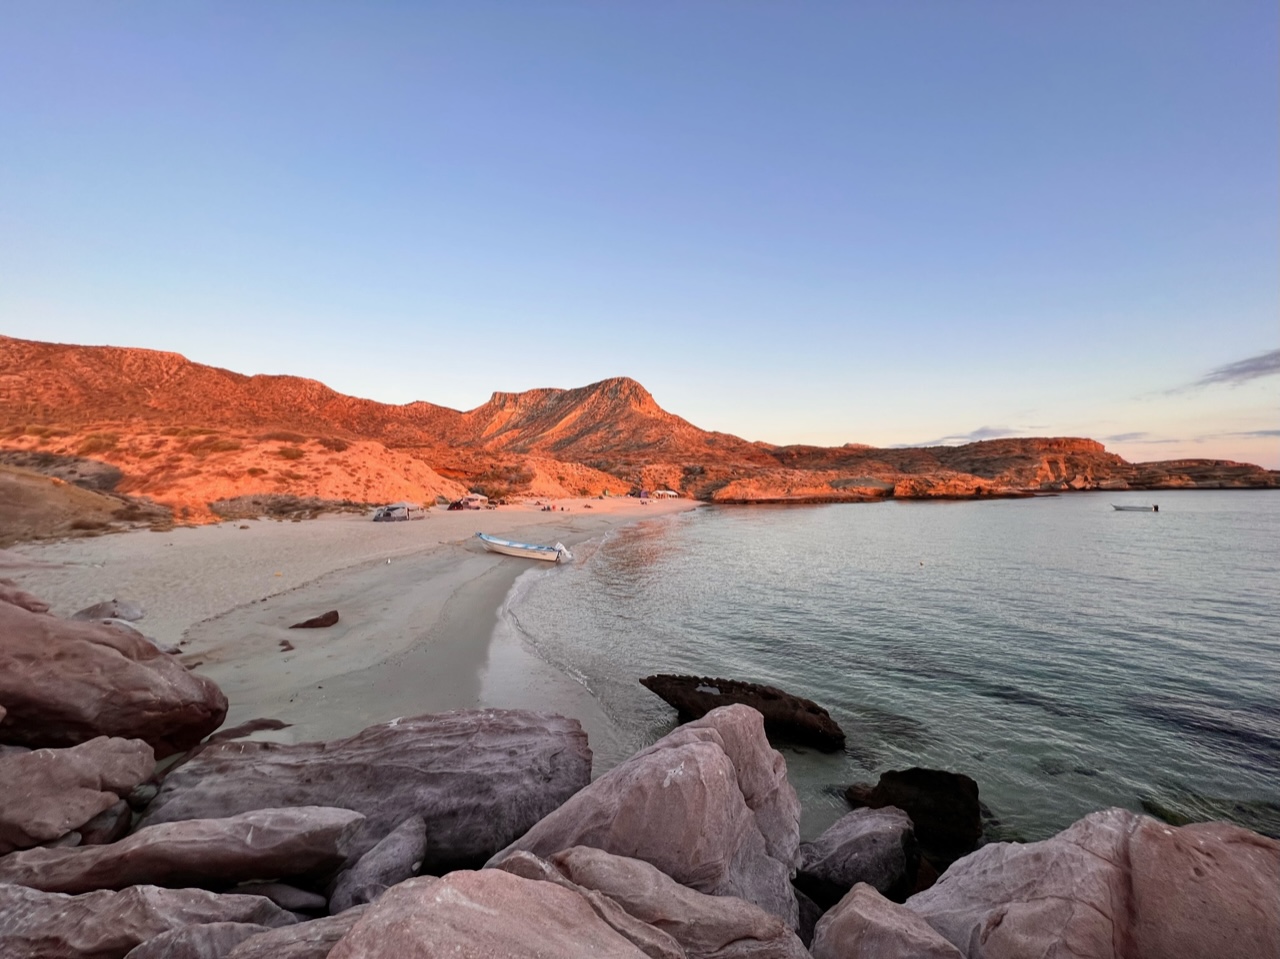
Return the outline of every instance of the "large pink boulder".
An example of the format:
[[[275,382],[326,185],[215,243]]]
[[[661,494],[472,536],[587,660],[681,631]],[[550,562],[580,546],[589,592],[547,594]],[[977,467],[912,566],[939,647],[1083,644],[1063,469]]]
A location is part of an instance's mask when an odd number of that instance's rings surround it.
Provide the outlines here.
[[[122,797],[152,774],[155,764],[152,748],[141,740],[99,737],[68,749],[39,749],[0,756],[0,855],[55,840],[78,828],[120,802]]]
[[[413,879],[392,888],[371,905],[349,933],[329,952],[329,959],[431,959],[462,956],[475,959],[647,959],[646,954],[600,919],[581,895],[553,883],[526,879],[495,868],[478,872],[458,871],[443,877]]]
[[[14,959],[121,959],[133,948],[168,931],[197,923],[233,922],[275,927],[295,923],[295,918],[263,897],[219,894],[193,889],[172,890],[139,885],[122,891],[100,891],[77,896],[45,892],[18,885],[0,884],[0,957]]]
[[[811,948],[813,959],[963,959],[962,953],[911,910],[888,900],[868,884],[859,882],[817,924]]]
[[[1280,956],[1280,843],[1224,822],[1174,827],[1122,809],[1110,809],[1090,815],[1049,840],[1029,844],[1003,843],[986,846],[954,864],[932,888],[913,897],[906,904],[970,959],[1018,959],[1031,955],[1051,955],[1067,959],[1219,959],[1226,957]]]
[[[144,828],[114,843],[103,845],[34,849],[0,858],[0,882],[14,883],[52,892],[81,893],[99,889],[120,889],[136,885],[224,887],[249,879],[291,877],[326,879],[345,863],[353,839],[365,818],[352,810],[326,807],[294,807],[259,810],[224,819],[183,821]]]
[[[71,621],[36,613],[7,602],[0,602],[0,701],[8,712],[0,722],[0,742],[35,747],[69,747],[102,735],[141,739],[152,745],[158,759],[193,746],[220,725],[227,711],[227,701],[214,682],[193,673],[139,635],[97,623]]]
[[[372,727],[344,740],[295,744],[231,742],[210,746],[169,774],[143,816],[142,825],[225,817],[255,809],[301,805],[341,806],[361,812],[366,818],[351,854],[361,856],[407,819],[418,815],[426,823],[429,840],[423,868],[437,875],[461,863],[478,865],[588,784],[592,755],[579,722],[563,717],[517,710],[474,710],[399,719]]]
[[[545,858],[574,846],[589,846],[649,863],[681,883],[707,894],[733,896],[751,902],[795,928],[799,914],[790,881],[797,853],[799,802],[785,775],[785,762],[768,744],[759,712],[738,704],[715,710],[702,719],[681,727],[591,783],[491,860],[494,865],[511,852],[523,850]]]

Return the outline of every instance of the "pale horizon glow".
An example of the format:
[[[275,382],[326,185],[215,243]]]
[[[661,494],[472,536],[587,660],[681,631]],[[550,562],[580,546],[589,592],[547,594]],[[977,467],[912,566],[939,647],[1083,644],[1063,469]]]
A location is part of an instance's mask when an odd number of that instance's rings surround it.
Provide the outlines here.
[[[169,350],[235,372],[304,375],[350,396],[474,409],[496,391],[578,387],[617,375],[637,379],[665,409],[700,427],[776,444],[915,446],[1005,436],[1088,436],[1131,461],[1207,456],[1280,467],[1280,13],[1271,3],[1003,4],[546,3],[105,4],[65,1],[0,9],[0,333],[31,339]]]

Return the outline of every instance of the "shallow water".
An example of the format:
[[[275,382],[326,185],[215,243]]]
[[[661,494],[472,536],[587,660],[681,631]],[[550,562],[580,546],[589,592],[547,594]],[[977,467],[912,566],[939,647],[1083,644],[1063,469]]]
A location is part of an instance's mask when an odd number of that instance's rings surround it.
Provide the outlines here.
[[[504,627],[592,694],[616,728],[594,742],[598,773],[672,728],[675,713],[636,681],[654,672],[690,673],[770,683],[827,707],[849,736],[843,755],[783,748],[805,810],[801,831],[813,836],[846,810],[839,790],[890,769],[923,764],[972,774],[1006,837],[1043,838],[1101,806],[1160,809],[1173,817],[1228,818],[1275,835],[1280,824],[1280,493],[1185,491],[1152,494],[1081,494],[1021,500],[706,509],[618,530],[577,553],[574,564],[524,577],[503,611]],[[1108,504],[1155,500],[1160,513],[1116,512]]]

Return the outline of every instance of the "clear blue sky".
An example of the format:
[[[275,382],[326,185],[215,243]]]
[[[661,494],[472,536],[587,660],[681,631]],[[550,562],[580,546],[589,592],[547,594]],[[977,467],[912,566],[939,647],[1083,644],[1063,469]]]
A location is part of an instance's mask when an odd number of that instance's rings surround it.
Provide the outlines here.
[[[1132,460],[1221,455],[1280,467],[1280,20],[1274,0],[1043,3],[918,0],[883,2],[278,2],[0,2],[0,332],[27,338],[161,348],[240,371],[305,374],[356,396],[474,408],[494,390],[579,386],[616,374],[637,378],[663,406],[700,426],[773,442],[908,444],[990,435],[1090,435]]]

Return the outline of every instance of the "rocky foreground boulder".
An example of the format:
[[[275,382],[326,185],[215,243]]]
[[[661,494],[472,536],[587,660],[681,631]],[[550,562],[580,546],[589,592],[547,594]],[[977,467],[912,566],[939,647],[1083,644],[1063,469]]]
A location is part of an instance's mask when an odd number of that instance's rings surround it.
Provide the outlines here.
[[[159,759],[195,745],[224,721],[228,701],[212,681],[193,673],[140,636],[99,623],[66,620],[31,611],[8,602],[0,602],[0,701],[8,712],[0,722],[0,743],[37,747],[68,747],[102,736],[140,739],[151,745]]]
[[[910,909],[887,900],[868,884],[857,884],[818,922],[811,948],[813,959],[963,959],[963,954]]]
[[[588,785],[491,860],[492,866],[517,849],[545,858],[575,846],[589,846],[649,863],[679,882],[706,894],[736,896],[765,910],[794,929],[799,918],[790,882],[798,845],[799,801],[787,780],[784,759],[768,746],[760,713],[746,706],[727,706],[678,729]]]
[[[1280,842],[1220,821],[1176,827],[1121,809],[1110,809],[1090,815],[1049,840],[1029,844],[1003,843],[988,845],[954,864],[931,889],[913,896],[906,904],[969,959],[1017,959],[1039,955],[1073,959],[1211,959],[1280,956]]]
[[[640,679],[640,683],[675,708],[681,723],[699,719],[714,709],[731,704],[742,704],[752,707],[762,714],[766,731],[769,735],[800,744],[810,745],[825,751],[838,751],[845,746],[845,734],[827,710],[810,700],[791,694],[772,686],[735,680],[681,675],[657,674]]]
[[[0,884],[0,956],[9,959],[121,959],[137,946],[168,931],[191,925],[218,922],[250,923],[261,926],[276,927],[295,923],[295,918],[263,897],[219,894],[193,889],[170,890],[151,886],[135,886],[119,892],[103,891],[76,896],[44,892],[17,885]]]
[[[79,893],[102,889],[122,889],[135,885],[223,887],[248,879],[295,877],[326,879],[342,866],[349,854],[352,841],[363,824],[364,816],[347,809],[310,806],[257,810],[224,819],[183,821],[146,827],[117,842],[105,845],[29,850],[0,858],[0,882],[14,883],[50,892]]]
[[[344,740],[306,743],[228,742],[209,747],[168,775],[144,815],[140,825],[226,817],[257,809],[304,805],[337,806],[354,810],[367,817],[353,841],[352,856],[361,856],[408,818],[419,815],[427,825],[428,847],[423,867],[436,875],[462,864],[478,864],[533,826],[590,782],[591,754],[585,734],[576,720],[519,710],[474,710],[400,719],[372,727]]]
[[[58,839],[118,807],[124,795],[151,776],[155,763],[152,748],[142,740],[100,737],[67,749],[43,749],[0,755],[0,855]]]
[[[823,909],[831,908],[859,883],[869,884],[881,894],[901,902],[915,886],[919,855],[911,820],[904,812],[891,806],[881,809],[859,809],[844,816],[812,842],[801,844],[799,865],[794,884]]]
[[[342,871],[333,881],[328,903],[329,913],[337,914],[358,905],[370,902],[387,889],[416,875],[426,857],[427,843],[427,827],[421,816],[412,816],[397,827],[349,868]]]
[[[909,815],[922,851],[941,869],[977,848],[982,835],[981,810],[978,785],[970,776],[950,771],[913,767],[905,770],[885,772],[874,786],[855,784],[847,788],[846,799],[854,808],[866,807],[873,808],[896,807]]]

